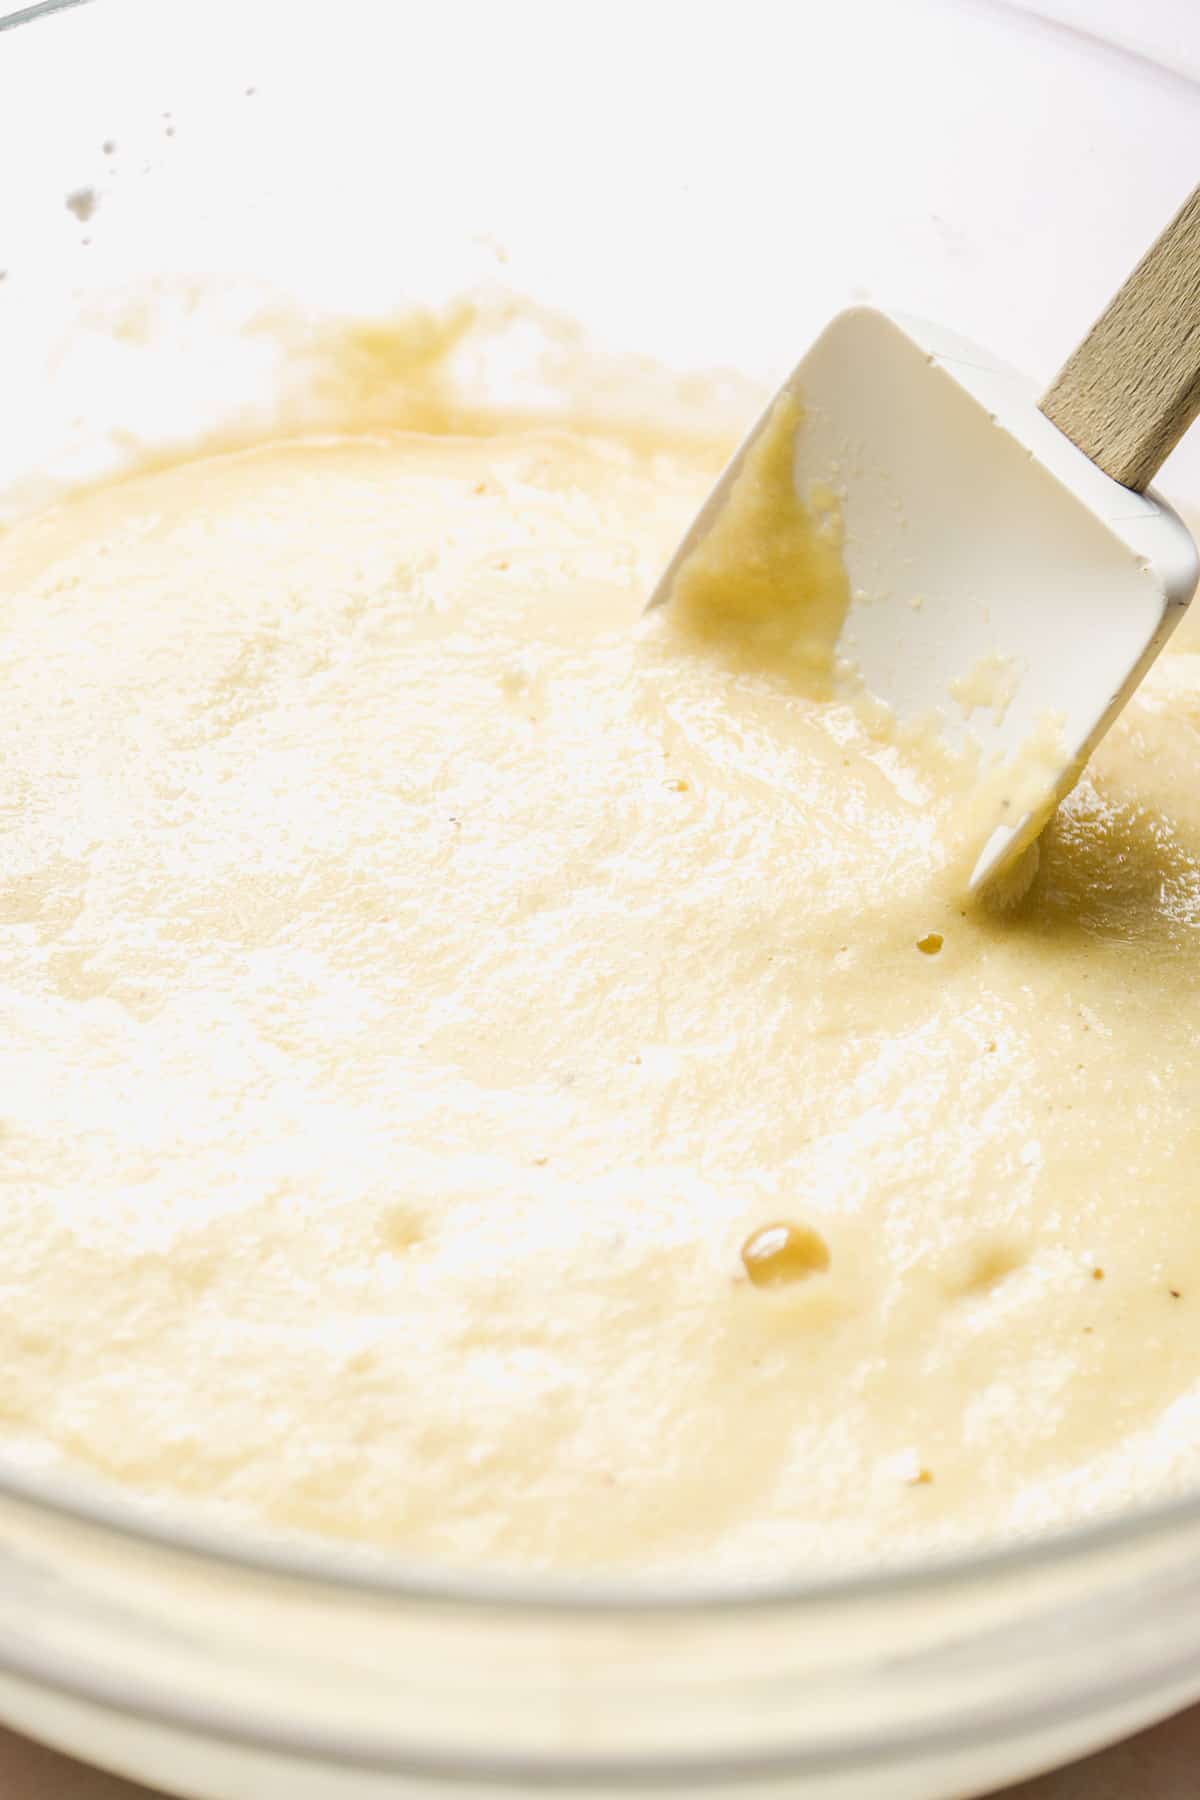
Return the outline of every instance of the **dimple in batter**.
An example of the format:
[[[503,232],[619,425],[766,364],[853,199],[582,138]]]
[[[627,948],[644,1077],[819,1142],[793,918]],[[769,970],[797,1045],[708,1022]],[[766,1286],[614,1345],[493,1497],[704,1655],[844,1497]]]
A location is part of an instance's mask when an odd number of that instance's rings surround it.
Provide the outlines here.
[[[1165,656],[1047,835],[1034,889],[1014,912],[965,908],[941,847],[946,795],[920,761],[871,736],[855,713],[667,613],[638,629],[643,599],[712,479],[706,463],[547,430],[466,439],[388,434],[266,447],[154,473],[64,505],[0,538],[0,1088],[0,1428],[143,1493],[221,1504],[268,1528],[334,1534],[472,1566],[805,1571],[1053,1524],[1159,1492],[1193,1474],[1200,1402],[1200,1237],[1191,1194],[1200,1138],[1200,663],[1186,648]],[[797,1259],[762,1276],[785,1227]]]

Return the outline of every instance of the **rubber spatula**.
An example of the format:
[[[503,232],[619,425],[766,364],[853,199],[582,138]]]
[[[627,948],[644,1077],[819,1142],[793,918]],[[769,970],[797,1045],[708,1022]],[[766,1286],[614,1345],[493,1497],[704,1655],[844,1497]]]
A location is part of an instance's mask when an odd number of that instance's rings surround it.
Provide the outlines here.
[[[1035,385],[950,330],[903,315],[857,306],[834,317],[785,384],[803,408],[794,441],[794,482],[801,500],[826,483],[840,500],[851,601],[836,649],[898,721],[930,720],[957,749],[974,736],[982,779],[967,855],[972,890],[1002,871],[1032,842],[1158,654],[1193,595],[1199,574],[1196,547],[1180,519],[1147,485],[1200,408],[1200,187],[1158,239],[1040,400]],[[717,518],[748,451],[776,411],[773,401],[728,466],[655,590],[650,606],[669,601],[674,574]],[[966,712],[952,695],[980,667],[1004,671],[1002,701]],[[1038,780],[1030,792],[1028,747],[1036,741]]]

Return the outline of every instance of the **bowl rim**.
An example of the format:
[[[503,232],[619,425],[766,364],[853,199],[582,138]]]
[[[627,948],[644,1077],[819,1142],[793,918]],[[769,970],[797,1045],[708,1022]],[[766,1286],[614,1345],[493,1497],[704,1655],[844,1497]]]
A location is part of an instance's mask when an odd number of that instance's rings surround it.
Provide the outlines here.
[[[528,1574],[501,1569],[482,1571],[410,1559],[386,1549],[343,1540],[269,1534],[262,1527],[239,1528],[226,1518],[201,1519],[202,1504],[144,1497],[83,1471],[21,1468],[8,1463],[0,1449],[0,1500],[139,1546],[273,1581],[305,1583],[332,1592],[435,1609],[507,1612],[557,1617],[703,1615],[736,1612],[815,1612],[1005,1582],[1050,1566],[1081,1562],[1200,1525],[1200,1482],[1188,1491],[1077,1524],[1039,1530],[985,1547],[932,1552],[881,1567],[851,1568],[799,1579],[734,1575],[698,1582],[685,1571],[675,1576]],[[1155,61],[1115,41],[1006,0],[989,0],[994,8],[1033,28],[1045,26],[1096,39],[1129,63]],[[0,33],[69,11],[98,4],[96,0],[38,0],[0,17]]]
[[[437,1610],[508,1613],[559,1619],[690,1617],[697,1620],[720,1614],[812,1613],[942,1594],[1024,1578],[1042,1569],[1075,1565],[1200,1526],[1200,1488],[1073,1525],[1050,1528],[978,1548],[931,1552],[880,1567],[852,1567],[798,1579],[738,1575],[698,1581],[688,1571],[639,1577],[616,1571],[606,1574],[527,1574],[516,1569],[479,1570],[409,1557],[381,1547],[331,1538],[278,1534],[216,1516],[202,1518],[203,1503],[134,1495],[112,1482],[82,1472],[7,1468],[0,1452],[0,1504],[5,1501],[139,1547],[279,1583],[298,1583],[340,1594]]]
[[[15,11],[0,15],[0,31],[12,29],[44,16],[72,9],[79,6],[92,4],[92,0],[35,0],[34,4],[27,5]]]

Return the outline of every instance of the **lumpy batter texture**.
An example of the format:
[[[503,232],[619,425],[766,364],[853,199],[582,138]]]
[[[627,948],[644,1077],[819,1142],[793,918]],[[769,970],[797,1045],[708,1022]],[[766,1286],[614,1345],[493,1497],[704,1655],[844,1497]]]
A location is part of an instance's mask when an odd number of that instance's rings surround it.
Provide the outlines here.
[[[1200,1454],[1200,755],[1200,661],[1185,651],[1164,659],[1049,832],[1033,890],[1014,911],[966,910],[944,864],[937,788],[838,702],[819,702],[665,612],[638,627],[645,596],[712,477],[699,463],[551,433],[465,439],[385,435],[264,448],[143,476],[15,527],[0,540],[0,1369],[0,1425],[141,1492],[219,1502],[270,1528],[331,1533],[469,1565],[737,1569],[796,1574],[1069,1520],[1189,1478]]]

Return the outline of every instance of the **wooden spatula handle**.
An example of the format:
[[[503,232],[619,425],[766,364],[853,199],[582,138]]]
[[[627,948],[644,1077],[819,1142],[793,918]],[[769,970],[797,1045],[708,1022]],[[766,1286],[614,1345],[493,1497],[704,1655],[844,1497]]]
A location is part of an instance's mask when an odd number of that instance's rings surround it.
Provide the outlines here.
[[[1196,188],[1058,374],[1040,403],[1041,410],[1106,473],[1130,489],[1143,490],[1200,410],[1200,187]]]

